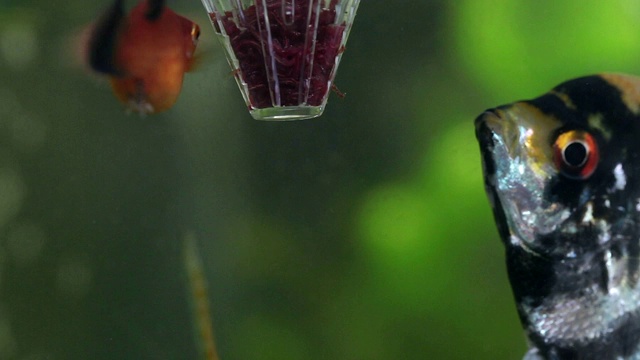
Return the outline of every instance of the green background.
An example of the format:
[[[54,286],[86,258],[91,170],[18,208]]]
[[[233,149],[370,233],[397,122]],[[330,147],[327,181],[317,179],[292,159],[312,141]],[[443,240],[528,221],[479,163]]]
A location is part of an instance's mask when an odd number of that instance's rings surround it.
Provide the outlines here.
[[[143,118],[125,113],[104,79],[88,74],[77,62],[73,42],[78,33],[108,5],[108,1],[0,0],[0,359],[199,359],[181,253],[187,233],[197,238],[209,284],[217,343],[221,359],[521,359],[525,344],[508,285],[503,254],[483,188],[473,119],[487,108],[539,95],[568,78],[605,71],[640,74],[640,1],[425,1],[362,1],[335,83],[348,97],[331,96],[325,114],[318,119],[281,124],[251,120],[201,4],[197,0],[168,2],[175,10],[199,22],[202,28],[203,66],[187,76],[178,103],[168,112]]]

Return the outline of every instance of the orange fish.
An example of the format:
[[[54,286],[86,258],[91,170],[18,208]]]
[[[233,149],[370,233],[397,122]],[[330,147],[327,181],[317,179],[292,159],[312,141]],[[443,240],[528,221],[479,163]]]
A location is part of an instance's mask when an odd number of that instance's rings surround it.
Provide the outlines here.
[[[97,72],[108,75],[115,95],[122,102],[131,110],[143,114],[157,113],[169,109],[176,101],[181,90],[184,73],[190,71],[194,63],[194,55],[201,30],[197,24],[177,14],[166,6],[163,0],[142,0],[126,17],[123,7],[123,0],[115,0],[114,4],[109,8],[96,25],[89,41],[87,54],[89,66]]]

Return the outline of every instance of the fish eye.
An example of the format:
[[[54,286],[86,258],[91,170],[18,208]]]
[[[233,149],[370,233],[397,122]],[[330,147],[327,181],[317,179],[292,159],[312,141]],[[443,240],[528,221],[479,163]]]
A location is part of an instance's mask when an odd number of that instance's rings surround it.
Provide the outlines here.
[[[573,179],[585,179],[592,175],[596,168],[599,160],[599,154],[597,144],[593,136],[587,132],[579,130],[572,130],[560,134],[556,139],[553,146],[554,152],[554,162],[559,171],[564,175]]]
[[[199,39],[200,35],[200,29],[198,25],[194,23],[192,26],[191,33],[192,38],[195,42],[196,41]]]

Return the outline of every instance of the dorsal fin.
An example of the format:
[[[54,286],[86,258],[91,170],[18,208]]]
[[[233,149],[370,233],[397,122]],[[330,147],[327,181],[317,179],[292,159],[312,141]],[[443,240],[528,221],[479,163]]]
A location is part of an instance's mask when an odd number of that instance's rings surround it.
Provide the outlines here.
[[[148,10],[144,17],[150,21],[154,21],[158,19],[162,13],[164,9],[165,4],[165,0],[147,0],[148,6]]]
[[[119,75],[120,71],[114,61],[119,31],[125,19],[125,15],[123,7],[123,0],[115,0],[113,4],[103,15],[98,21],[88,44],[88,59],[90,67],[94,70],[101,73],[112,75]]]

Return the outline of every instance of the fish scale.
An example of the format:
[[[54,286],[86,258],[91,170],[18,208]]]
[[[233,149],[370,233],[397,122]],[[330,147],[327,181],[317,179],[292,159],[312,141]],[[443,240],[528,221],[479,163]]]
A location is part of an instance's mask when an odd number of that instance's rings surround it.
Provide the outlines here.
[[[542,96],[488,110],[476,119],[475,124],[482,157],[485,187],[493,212],[496,225],[506,251],[507,269],[519,316],[530,346],[524,359],[599,359],[640,359],[640,182],[640,78],[619,74],[599,74],[571,80],[561,84]]]

